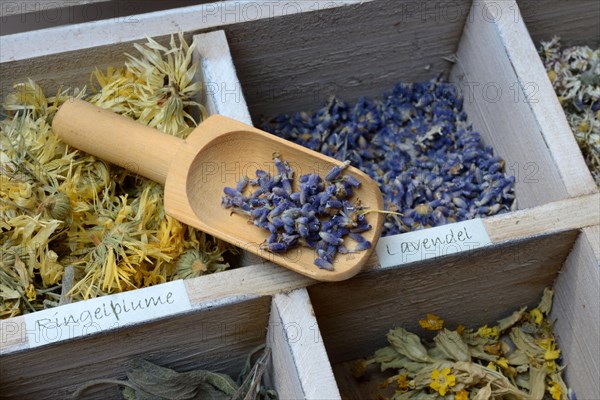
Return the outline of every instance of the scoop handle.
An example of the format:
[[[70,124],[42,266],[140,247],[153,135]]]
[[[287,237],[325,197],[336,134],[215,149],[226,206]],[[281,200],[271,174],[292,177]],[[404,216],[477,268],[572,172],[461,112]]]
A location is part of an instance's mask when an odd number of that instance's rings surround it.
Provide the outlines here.
[[[78,99],[71,99],[62,104],[52,122],[52,127],[55,133],[66,143],[78,149],[102,159],[113,163],[152,180],[164,185],[172,161],[179,147],[185,141],[174,136],[166,134],[137,122],[129,118]]]

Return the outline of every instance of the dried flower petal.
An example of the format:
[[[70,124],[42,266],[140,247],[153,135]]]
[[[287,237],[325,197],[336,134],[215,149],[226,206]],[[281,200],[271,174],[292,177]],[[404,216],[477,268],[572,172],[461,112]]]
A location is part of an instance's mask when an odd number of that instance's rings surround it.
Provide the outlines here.
[[[456,385],[456,377],[452,374],[450,368],[445,368],[442,370],[434,369],[431,375],[432,382],[431,382],[430,386],[432,389],[437,391],[440,395],[445,396],[449,388]]]
[[[441,330],[443,327],[444,321],[438,316],[434,314],[427,314],[426,319],[420,320],[419,321],[420,326],[425,329],[430,330]]]

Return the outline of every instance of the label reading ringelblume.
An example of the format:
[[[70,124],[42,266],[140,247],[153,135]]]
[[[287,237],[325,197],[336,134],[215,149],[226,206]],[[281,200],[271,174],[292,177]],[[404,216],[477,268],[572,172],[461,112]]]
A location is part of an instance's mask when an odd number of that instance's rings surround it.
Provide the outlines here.
[[[151,320],[191,310],[189,298],[182,280],[171,282],[150,287],[78,302],[24,315],[28,345],[32,348],[55,342],[71,339],[114,329],[139,322]]]
[[[390,267],[420,261],[471,250],[488,245],[491,241],[481,219],[470,220],[412,232],[380,238],[375,249],[382,267]]]

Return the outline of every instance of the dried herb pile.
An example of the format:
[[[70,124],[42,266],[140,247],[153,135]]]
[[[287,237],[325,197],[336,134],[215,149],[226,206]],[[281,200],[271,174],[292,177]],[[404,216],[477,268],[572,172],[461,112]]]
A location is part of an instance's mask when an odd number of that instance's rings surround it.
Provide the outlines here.
[[[578,46],[562,47],[559,37],[555,37],[547,42],[542,42],[539,52],[553,86],[587,164],[598,186],[600,186],[600,48],[593,49],[587,46]]]
[[[92,381],[82,386],[73,394],[73,398],[79,398],[85,391],[94,386],[109,384],[123,386],[122,395],[124,400],[203,400],[207,399],[216,400],[274,400],[278,398],[277,393],[273,390],[268,388],[265,383],[265,373],[271,354],[270,350],[262,345],[248,356],[245,365],[236,382],[229,375],[203,370],[194,370],[181,373],[165,367],[161,367],[143,359],[132,359],[132,367],[127,373],[127,381],[104,379]],[[260,353],[256,360],[251,361],[255,353]]]
[[[387,215],[382,234],[386,236],[504,212],[516,207],[513,187],[515,178],[504,173],[504,161],[493,153],[493,149],[482,144],[479,133],[473,131],[462,108],[463,101],[453,85],[435,79],[421,83],[399,83],[380,99],[362,98],[353,106],[334,97],[322,108],[315,113],[299,112],[291,115],[285,114],[268,119],[263,125],[263,129],[283,138],[343,161],[347,160],[377,181],[384,196],[385,210],[402,213]]]
[[[174,279],[192,277],[225,269],[228,265],[223,258],[224,251],[235,251],[232,247],[205,235],[165,215],[163,207],[163,189],[157,184],[66,146],[51,130],[51,121],[59,106],[72,97],[83,99],[179,137],[186,137],[196,124],[191,114],[205,115],[204,107],[192,99],[202,88],[202,83],[191,81],[199,66],[191,61],[194,44],[189,47],[180,33],[178,41],[172,37],[168,48],[150,39],[143,45],[135,44],[138,56],[129,55],[124,67],[93,71],[90,86],[79,89],[61,89],[54,96],[46,97],[38,84],[31,80],[17,84],[5,100],[0,128],[0,319],[54,306],[65,301],[84,299],[157,284]],[[71,282],[62,282],[66,270],[70,270]]]
[[[444,320],[431,314],[419,322],[424,329],[439,331],[432,341],[425,342],[415,334],[400,327],[390,330],[387,336],[390,345],[375,352],[371,359],[356,361],[353,371],[356,377],[362,376],[371,365],[378,365],[381,371],[392,370],[394,375],[382,382],[382,386],[392,390],[391,400],[421,399],[426,400],[445,399],[464,400],[507,400],[511,399],[534,400],[550,399],[557,400],[574,400],[574,395],[567,387],[562,378],[563,367],[559,366],[560,354],[552,330],[552,323],[547,319],[552,305],[553,290],[546,288],[538,306],[529,311],[524,307],[491,327],[485,325],[475,330],[460,326],[453,330],[444,328]]]
[[[364,206],[350,202],[354,190],[360,186],[360,181],[350,175],[344,174],[349,162],[333,167],[322,180],[319,175],[314,173],[299,176],[299,191],[293,191],[294,171],[286,161],[282,161],[279,154],[272,155],[278,173],[273,177],[266,171],[257,169],[255,180],[244,176],[238,183],[236,188],[225,187],[221,205],[249,218],[253,224],[271,233],[268,239],[262,244],[262,248],[274,253],[283,253],[292,248],[302,245],[315,250],[316,254],[314,264],[319,268],[332,271],[334,259],[338,252],[344,254],[363,251],[371,247],[371,243],[360,234],[371,229],[365,217]],[[356,242],[356,246],[348,249],[344,244],[344,239],[347,235]],[[256,188],[252,193],[244,194],[250,186]]]

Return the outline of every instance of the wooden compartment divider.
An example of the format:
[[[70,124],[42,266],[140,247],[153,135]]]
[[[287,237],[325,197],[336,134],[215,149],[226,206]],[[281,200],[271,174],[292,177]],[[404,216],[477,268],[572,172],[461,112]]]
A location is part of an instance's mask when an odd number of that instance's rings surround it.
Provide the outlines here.
[[[555,303],[552,311],[551,318],[556,320],[555,329],[564,364],[568,367],[565,371],[566,380],[574,389],[579,399],[595,399],[600,392],[600,382],[597,378],[600,374],[600,361],[598,357],[600,353],[600,282],[600,226],[596,225],[582,230],[573,249],[566,260],[555,282]]]

